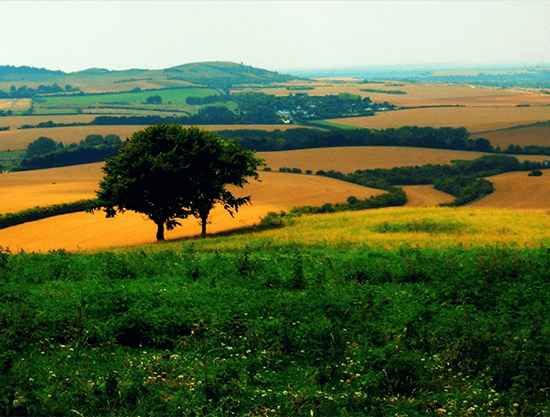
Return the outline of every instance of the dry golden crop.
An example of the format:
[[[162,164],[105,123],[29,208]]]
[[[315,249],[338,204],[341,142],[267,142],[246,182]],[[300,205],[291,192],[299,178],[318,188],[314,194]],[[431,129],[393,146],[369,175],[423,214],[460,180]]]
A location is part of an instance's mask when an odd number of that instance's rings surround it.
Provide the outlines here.
[[[535,146],[550,147],[550,126],[545,126],[543,127],[529,127],[518,129],[514,129],[502,131],[483,133],[473,136],[474,139],[481,137],[488,139],[495,148],[498,146],[502,149],[506,149],[510,145],[518,145],[522,147],[533,145]]]

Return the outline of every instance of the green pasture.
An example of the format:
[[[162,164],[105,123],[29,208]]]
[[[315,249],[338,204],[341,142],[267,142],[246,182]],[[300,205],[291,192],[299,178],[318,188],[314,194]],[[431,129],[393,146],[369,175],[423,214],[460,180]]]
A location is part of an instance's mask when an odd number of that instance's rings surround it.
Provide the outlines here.
[[[169,89],[139,92],[128,92],[78,96],[54,97],[45,97],[40,99],[44,102],[37,103],[41,108],[83,108],[91,106],[110,105],[137,105],[145,102],[148,97],[157,95],[161,97],[163,103],[159,107],[167,104],[178,105],[186,104],[187,97],[203,97],[220,94],[217,90],[204,88],[185,88],[183,89]]]
[[[337,128],[344,129],[360,129],[360,128],[353,126],[337,123],[331,122],[324,120],[317,120],[313,123],[317,124],[324,125]]]
[[[0,151],[0,157],[18,157],[24,154],[25,154],[26,151],[24,150],[16,150],[12,151]]]

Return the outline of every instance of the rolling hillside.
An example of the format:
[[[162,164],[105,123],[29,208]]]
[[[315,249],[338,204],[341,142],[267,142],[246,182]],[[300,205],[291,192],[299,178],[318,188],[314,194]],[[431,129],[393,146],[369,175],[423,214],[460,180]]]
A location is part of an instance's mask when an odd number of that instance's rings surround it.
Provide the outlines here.
[[[0,244],[16,252],[22,248],[28,251],[45,251],[64,248],[71,251],[80,248],[90,248],[153,243],[156,226],[143,215],[127,212],[112,219],[106,219],[104,213],[77,213],[50,218],[0,230]],[[252,195],[252,205],[242,207],[233,218],[219,206],[211,214],[208,234],[257,224],[268,212],[287,211],[294,207],[307,205],[320,206],[326,203],[344,203],[351,194],[362,200],[385,192],[325,177],[278,173],[260,172],[259,181],[253,181],[242,189],[232,188],[236,195]],[[90,164],[85,166],[54,169],[31,173],[13,173],[12,179],[6,182],[0,193],[0,201],[6,201],[0,208],[0,212],[19,210],[42,204],[51,204],[77,200],[83,198],[94,198],[98,183],[101,178],[101,164]],[[197,219],[191,218],[182,222],[182,226],[166,233],[166,239],[176,239],[200,234],[200,227]]]
[[[68,84],[81,89],[85,92],[114,91],[130,86],[144,88],[160,88],[189,85],[210,86],[216,88],[230,88],[231,86],[244,84],[265,85],[293,80],[299,78],[246,65],[229,62],[212,61],[208,62],[190,63],[169,68],[156,70],[148,69],[133,69],[118,71],[113,71],[102,68],[92,68],[81,71],[68,73],[64,72],[26,67],[0,66],[0,90],[9,91],[12,84],[18,87],[24,84],[30,87],[40,83],[56,83],[62,86]]]

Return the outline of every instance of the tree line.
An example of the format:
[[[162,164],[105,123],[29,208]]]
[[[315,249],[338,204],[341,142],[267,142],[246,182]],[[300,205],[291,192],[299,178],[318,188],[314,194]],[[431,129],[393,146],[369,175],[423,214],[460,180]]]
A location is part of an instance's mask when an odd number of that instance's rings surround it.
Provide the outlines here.
[[[323,130],[316,128],[300,128],[270,131],[247,129],[225,130],[218,131],[222,137],[236,140],[245,148],[257,151],[275,151],[333,147],[370,146],[388,146],[442,149],[516,155],[550,155],[550,147],[546,147],[530,145],[523,147],[516,145],[509,145],[504,151],[498,147],[493,147],[489,140],[485,138],[472,139],[469,131],[465,128],[404,126],[399,128],[375,129],[344,129],[327,127]]]
[[[45,137],[41,137],[29,144],[26,151],[26,158],[21,161],[18,166],[13,168],[12,171],[21,171],[42,169],[83,164],[103,161],[106,158],[116,155],[122,142],[119,136],[111,134],[104,137],[101,135],[94,134],[88,136],[78,144],[74,143],[66,146],[61,142],[57,143],[53,139]]]
[[[40,95],[49,94],[57,94],[55,93],[82,91],[78,88],[75,88],[68,84],[63,88],[56,83],[50,85],[40,85],[36,88],[26,87],[28,86],[24,85],[18,88],[14,85],[11,86],[9,92],[6,92],[0,89],[0,98],[33,98]]]

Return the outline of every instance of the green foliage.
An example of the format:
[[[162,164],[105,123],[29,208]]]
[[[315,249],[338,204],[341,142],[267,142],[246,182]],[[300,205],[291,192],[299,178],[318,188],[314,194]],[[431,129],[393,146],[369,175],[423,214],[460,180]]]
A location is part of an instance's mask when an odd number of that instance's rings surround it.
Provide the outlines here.
[[[92,134],[93,135],[88,135],[85,139],[80,142],[80,146],[87,146],[91,147],[98,146],[104,143],[105,141],[104,137],[102,135]]]
[[[348,197],[347,203],[334,205],[330,203],[326,203],[320,207],[307,206],[295,207],[290,210],[289,215],[294,216],[305,214],[319,214],[346,211],[354,211],[372,209],[387,207],[393,207],[402,206],[407,203],[407,196],[403,189],[398,187],[390,187],[388,192],[380,195],[374,196],[364,200],[360,200],[353,196]]]
[[[388,190],[392,187],[400,185],[433,184],[436,189],[450,194],[456,197],[456,201],[443,205],[460,206],[494,192],[494,188],[491,182],[479,177],[496,175],[505,172],[530,170],[536,167],[542,167],[541,163],[526,161],[520,163],[516,157],[501,155],[486,155],[471,161],[453,161],[453,165],[431,165],[386,169],[358,170],[353,173],[345,174],[333,170],[326,172],[321,170],[316,172],[316,175],[326,176],[374,188]]]
[[[527,175],[530,176],[537,176],[535,177],[541,176],[543,175],[542,171],[538,170],[535,170],[531,172]]]
[[[104,168],[105,176],[101,182],[96,205],[91,211],[104,209],[108,217],[113,217],[119,212],[130,210],[144,214],[157,225],[157,239],[164,240],[164,228],[172,229],[179,224],[178,219],[186,218],[191,215],[201,220],[202,234],[206,234],[206,226],[210,211],[218,202],[232,215],[241,206],[250,202],[250,196],[237,198],[226,189],[226,185],[242,186],[248,182],[248,178],[258,178],[257,167],[263,164],[263,160],[255,158],[252,151],[244,150],[232,141],[225,141],[218,136],[216,132],[208,132],[193,126],[187,129],[180,125],[165,125],[157,124],[135,133],[120,146],[118,154],[108,159]]]
[[[77,254],[59,251],[44,255],[0,253],[0,413],[4,415],[287,415],[298,416],[403,415],[545,415],[550,407],[550,352],[547,341],[550,330],[550,308],[546,300],[550,287],[550,267],[546,248],[517,250],[492,248],[435,250],[404,247],[394,251],[362,248],[351,250],[279,247],[270,249],[248,247],[240,253],[196,252],[192,243],[185,243],[179,251]]]
[[[31,157],[44,155],[51,152],[55,151],[59,145],[54,141],[55,140],[42,136],[37,139],[29,144],[27,147],[26,153],[27,157],[31,158]]]
[[[444,204],[441,205],[454,206],[460,206],[485,196],[494,192],[494,187],[492,183],[486,179],[459,175],[460,176],[453,176],[443,180],[438,179],[434,180],[434,188],[452,195],[456,197],[455,202]]]
[[[393,94],[402,95],[407,94],[406,92],[399,90],[394,90],[376,89],[362,89],[359,91],[376,93],[387,94]]]
[[[424,219],[420,220],[413,220],[412,222],[400,223],[391,223],[385,222],[376,226],[374,230],[380,233],[401,233],[422,232],[431,234],[460,233],[464,227],[463,223],[447,221],[439,221],[431,219]]]
[[[51,150],[42,155],[38,155],[25,159],[17,166],[13,168],[13,171],[20,171],[42,169],[75,165],[97,162],[101,162],[106,158],[116,154],[121,143],[120,136],[111,134],[104,138],[100,135],[89,135],[78,145],[75,143],[65,147],[60,143],[54,148],[50,147]]]
[[[158,95],[155,95],[147,97],[146,102],[146,103],[151,104],[162,104],[162,97]]]

